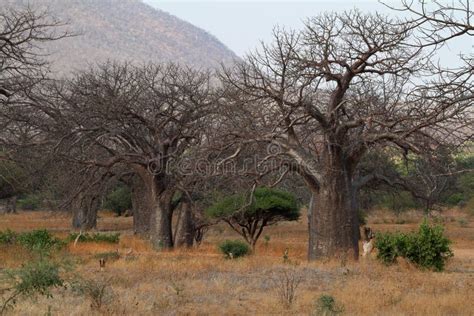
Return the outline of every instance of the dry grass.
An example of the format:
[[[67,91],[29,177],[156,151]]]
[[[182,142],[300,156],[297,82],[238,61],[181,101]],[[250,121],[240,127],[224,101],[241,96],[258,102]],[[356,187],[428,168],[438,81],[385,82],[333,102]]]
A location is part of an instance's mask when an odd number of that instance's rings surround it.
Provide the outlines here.
[[[457,220],[446,219],[446,228],[448,236],[453,239],[454,257],[449,263],[445,272],[439,273],[418,270],[409,263],[403,262],[395,266],[385,267],[372,258],[355,263],[350,262],[343,268],[341,262],[309,263],[305,260],[307,243],[306,222],[280,224],[263,233],[271,237],[267,247],[261,239],[255,255],[237,260],[225,260],[216,250],[216,242],[226,238],[236,238],[234,234],[224,226],[218,226],[211,231],[202,245],[197,249],[154,252],[146,241],[138,239],[129,232],[132,220],[102,215],[99,221],[99,228],[109,230],[118,227],[123,231],[119,245],[87,243],[70,246],[64,253],[77,259],[76,273],[88,279],[109,283],[109,301],[99,310],[92,309],[90,301],[68,289],[57,289],[52,299],[40,298],[36,301],[21,301],[14,312],[21,315],[43,315],[50,309],[53,315],[246,315],[309,315],[314,309],[314,303],[321,294],[329,294],[345,307],[345,313],[351,315],[473,315],[472,304],[474,300],[474,226],[470,219],[462,214],[456,214],[451,216],[463,216],[468,221],[461,226]],[[0,217],[0,229],[26,230],[40,227],[56,230],[60,236],[68,231],[69,218],[44,212],[29,212]],[[280,299],[274,280],[286,271],[302,276],[302,280],[297,289],[295,302],[289,307]],[[16,247],[2,247],[0,251],[0,268],[16,266],[29,258],[29,254]],[[410,221],[402,225],[369,217],[370,226],[377,231],[416,229],[418,222]],[[133,254],[107,262],[105,270],[101,272],[95,254],[122,249],[133,248]],[[288,248],[291,264],[283,264],[283,252]]]

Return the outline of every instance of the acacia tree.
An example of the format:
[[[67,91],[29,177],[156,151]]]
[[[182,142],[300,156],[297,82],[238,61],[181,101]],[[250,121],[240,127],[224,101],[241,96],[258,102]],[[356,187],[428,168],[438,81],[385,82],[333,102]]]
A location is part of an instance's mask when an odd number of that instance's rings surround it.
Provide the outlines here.
[[[242,144],[251,141],[275,145],[279,149],[272,152],[264,159],[286,158],[285,165],[303,178],[312,194],[309,210],[309,260],[351,253],[358,258],[358,220],[351,203],[353,178],[361,159],[370,148],[391,146],[406,151],[421,152],[425,150],[433,150],[444,137],[460,137],[459,122],[465,109],[470,105],[462,87],[446,85],[432,90],[414,83],[433,70],[429,62],[430,53],[414,45],[414,25],[382,16],[352,12],[324,14],[307,20],[304,29],[298,32],[275,29],[273,45],[263,45],[261,50],[251,54],[234,68],[225,70],[222,76],[227,88],[229,119],[228,134],[234,142]]]
[[[218,201],[206,210],[206,215],[212,218],[221,220],[225,222],[236,232],[240,235],[255,249],[256,242],[262,233],[265,227],[275,224],[282,221],[294,221],[299,219],[300,213],[296,198],[288,192],[261,187],[255,189],[250,198],[250,203],[244,194],[239,194],[228,197]]]

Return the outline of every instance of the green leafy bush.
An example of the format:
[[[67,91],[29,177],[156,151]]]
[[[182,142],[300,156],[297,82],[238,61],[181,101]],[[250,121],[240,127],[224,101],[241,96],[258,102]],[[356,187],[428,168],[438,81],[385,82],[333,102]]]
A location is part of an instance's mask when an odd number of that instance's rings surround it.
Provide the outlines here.
[[[64,243],[59,239],[54,237],[49,231],[45,230],[34,230],[34,231],[22,233],[18,235],[17,239],[18,243],[30,251],[47,252],[55,248],[60,248]]]
[[[444,236],[444,229],[441,225],[430,226],[426,220],[420,225],[418,234],[412,234],[410,240],[406,246],[405,257],[419,266],[426,268],[431,268],[437,271],[442,271],[444,268],[446,260],[453,255],[453,254],[449,246],[451,242],[448,238]]]
[[[400,256],[406,258],[420,267],[431,269],[438,271],[442,271],[447,261],[453,254],[449,246],[451,241],[444,235],[444,230],[441,225],[430,226],[426,220],[420,226],[418,232],[405,234],[400,232],[394,233],[381,233],[377,235],[375,246],[378,250],[377,258],[386,264],[391,264],[396,262],[396,258]]]
[[[108,194],[103,204],[103,208],[111,210],[120,215],[127,210],[132,208],[131,192],[129,188],[125,186],[119,186]]]
[[[226,256],[224,257],[231,259],[245,256],[249,254],[250,252],[250,248],[247,243],[243,242],[239,240],[226,240],[221,243],[218,245],[220,251]]]
[[[108,234],[102,233],[96,233],[92,234],[86,233],[85,234],[81,234],[81,235],[78,240],[78,242],[96,242],[115,243],[119,243],[120,239],[120,233],[112,233]],[[69,242],[75,241],[77,237],[80,234],[76,233],[72,233],[67,237],[66,241]]]
[[[451,195],[446,198],[445,203],[452,206],[456,206],[465,201],[465,198],[463,194],[458,192]]]
[[[320,296],[316,302],[315,307],[315,311],[312,315],[319,316],[331,316],[336,315],[341,313],[345,310],[344,309],[342,305],[336,303],[336,301],[333,296],[324,294]]]
[[[8,229],[5,231],[4,232],[0,231],[0,245],[3,244],[12,244],[15,242],[17,235],[16,233]]]
[[[1,315],[8,309],[13,308],[19,297],[33,297],[37,295],[42,295],[48,297],[52,297],[50,289],[56,287],[63,286],[64,282],[59,273],[59,266],[47,260],[41,260],[27,264],[16,270],[8,271],[6,273],[10,280],[11,284],[7,298],[3,301],[0,313]]]
[[[377,258],[387,265],[391,264],[396,262],[396,258],[400,256],[404,256],[404,252],[406,248],[406,244],[408,243],[409,236],[405,234],[396,232],[398,233],[378,233],[375,242],[375,246],[378,250]]]

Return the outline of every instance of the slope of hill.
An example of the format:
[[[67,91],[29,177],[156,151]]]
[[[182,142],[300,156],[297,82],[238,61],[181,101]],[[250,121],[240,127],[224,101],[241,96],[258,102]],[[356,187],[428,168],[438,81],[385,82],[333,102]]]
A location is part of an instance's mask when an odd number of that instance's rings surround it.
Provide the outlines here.
[[[150,62],[173,61],[197,67],[210,68],[216,67],[220,62],[229,63],[236,57],[234,53],[207,32],[165,12],[153,8],[137,0],[5,0],[10,4],[16,6],[29,5],[34,8],[45,9],[62,21],[68,21],[70,30],[79,35],[74,37],[47,44],[47,50],[53,63],[53,70],[63,73],[109,59],[118,60],[130,60],[136,62]]]

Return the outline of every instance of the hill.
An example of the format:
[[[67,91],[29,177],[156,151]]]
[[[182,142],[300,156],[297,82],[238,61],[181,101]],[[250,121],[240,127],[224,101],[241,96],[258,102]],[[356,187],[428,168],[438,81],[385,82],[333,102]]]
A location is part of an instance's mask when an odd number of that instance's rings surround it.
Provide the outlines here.
[[[68,29],[78,36],[47,44],[47,52],[53,64],[53,70],[63,73],[109,59],[118,60],[131,60],[135,62],[153,62],[172,61],[202,68],[214,68],[222,62],[229,63],[235,58],[235,54],[213,36],[201,29],[168,13],[156,9],[138,0],[36,0],[32,1],[24,0],[6,0],[10,5],[21,6],[29,5],[34,8],[45,9],[58,19],[69,22]]]

